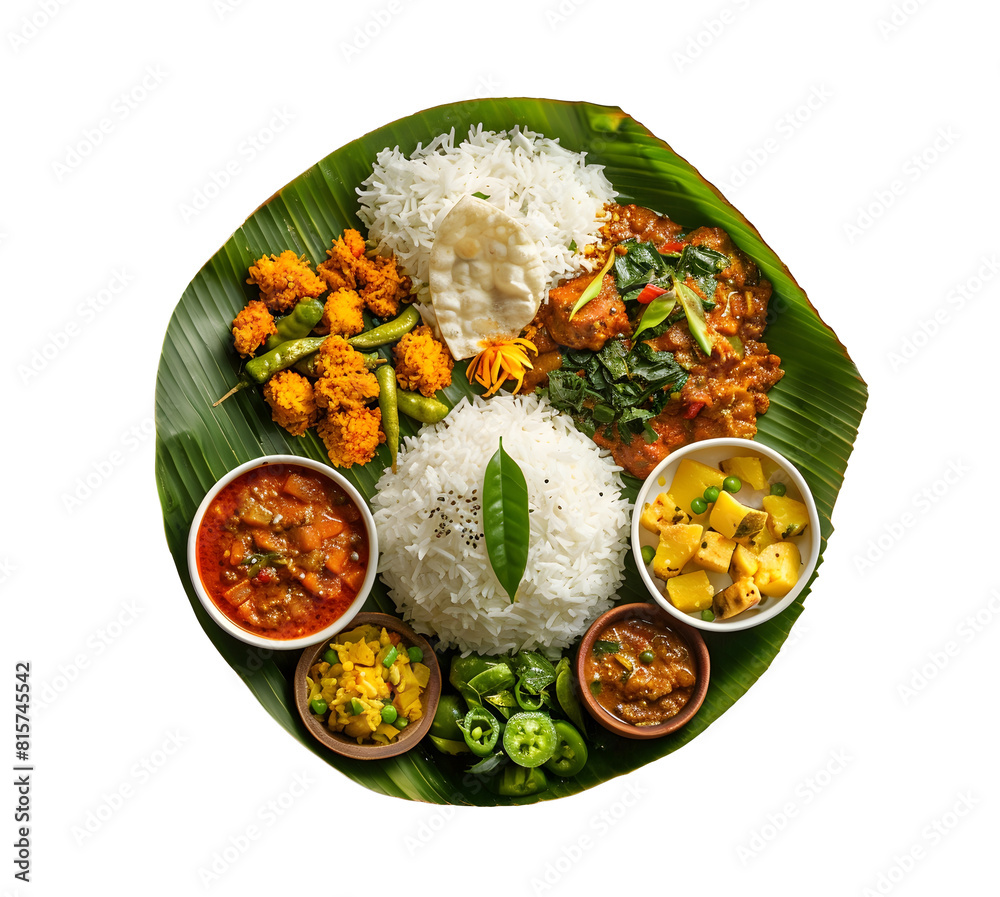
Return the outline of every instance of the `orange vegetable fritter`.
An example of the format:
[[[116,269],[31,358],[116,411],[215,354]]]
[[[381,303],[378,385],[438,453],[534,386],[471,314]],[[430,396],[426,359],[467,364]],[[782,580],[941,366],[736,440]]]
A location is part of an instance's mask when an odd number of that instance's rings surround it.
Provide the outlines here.
[[[274,319],[264,302],[257,300],[251,300],[236,316],[233,322],[232,331],[236,350],[243,357],[253,356],[258,348],[262,345],[269,336],[277,332]]]
[[[379,389],[376,377],[365,366],[363,357],[340,336],[332,335],[320,347],[315,368],[320,376],[313,386],[317,405],[330,411],[337,411],[362,407],[378,397]]]
[[[410,279],[399,274],[394,257],[376,257],[369,259],[364,254],[365,242],[356,230],[347,229],[341,237],[333,240],[331,248],[327,250],[328,259],[317,267],[317,272],[332,292],[341,289],[357,290],[371,313],[382,318],[398,315],[400,303],[409,293],[412,285]]]
[[[365,325],[363,314],[363,301],[358,293],[350,289],[342,288],[330,293],[326,301],[322,318],[320,322],[315,329],[320,334],[332,333],[347,337],[363,332]]]
[[[381,411],[377,408],[360,407],[345,410],[328,412],[318,423],[317,430],[327,449],[331,464],[336,467],[349,467],[354,464],[364,464],[371,460],[377,450],[378,445],[386,440],[381,428]]]
[[[403,389],[419,391],[425,397],[432,397],[437,390],[445,388],[451,384],[454,361],[445,345],[434,337],[430,327],[423,325],[417,327],[402,337],[393,349],[397,381]]]
[[[260,291],[260,297],[272,312],[283,313],[290,311],[299,300],[306,297],[313,298],[320,296],[327,288],[325,282],[312,271],[309,261],[303,256],[298,256],[293,250],[286,250],[279,255],[263,256],[249,269],[249,277],[246,282],[257,286]]]
[[[401,300],[408,294],[411,286],[409,278],[401,277],[397,269],[395,258],[376,257],[370,260],[358,260],[366,262],[365,266],[358,274],[358,278],[364,285],[359,292],[367,308],[375,315],[382,318],[393,317],[398,314]]]
[[[264,397],[271,409],[273,421],[286,429],[291,435],[299,436],[316,423],[318,413],[313,386],[307,378],[291,370],[284,370],[276,374],[267,381],[263,391]]]

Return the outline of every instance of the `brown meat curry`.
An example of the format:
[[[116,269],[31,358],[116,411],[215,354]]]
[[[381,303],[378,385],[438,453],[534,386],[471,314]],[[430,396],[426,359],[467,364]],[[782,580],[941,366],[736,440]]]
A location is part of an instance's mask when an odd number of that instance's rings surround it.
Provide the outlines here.
[[[722,436],[753,437],[757,428],[755,419],[769,407],[767,392],[783,375],[779,360],[761,339],[766,326],[771,285],[752,260],[734,245],[725,230],[703,226],[686,233],[676,222],[643,207],[610,205],[602,232],[604,251],[623,253],[625,241],[635,240],[677,253],[687,244],[716,251],[728,259],[729,265],[716,272],[714,296],[705,296],[692,278],[685,283],[701,297],[716,304],[704,312],[712,353],[702,351],[683,316],[647,341],[654,350],[671,353],[688,376],[682,388],[670,397],[661,411],[649,420],[645,432],[626,440],[616,426],[598,426],[593,436],[596,443],[611,450],[616,462],[637,477],[644,478],[670,451],[689,442]],[[591,273],[564,282],[551,290],[529,333],[540,354],[524,385],[525,392],[547,384],[549,374],[564,367],[565,349],[599,351],[611,340],[624,340],[628,347],[644,306],[629,310],[617,289],[613,270],[604,275],[598,294],[571,318],[572,309],[595,275]]]

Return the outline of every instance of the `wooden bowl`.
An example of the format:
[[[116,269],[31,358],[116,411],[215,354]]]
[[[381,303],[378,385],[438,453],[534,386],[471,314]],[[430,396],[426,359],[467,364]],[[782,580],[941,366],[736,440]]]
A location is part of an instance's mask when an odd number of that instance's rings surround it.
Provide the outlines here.
[[[310,669],[327,649],[333,639],[325,640],[304,650],[296,667],[293,682],[295,701],[299,714],[310,734],[327,748],[341,755],[356,759],[381,759],[399,755],[413,748],[430,729],[436,711],[442,684],[440,667],[433,649],[424,637],[418,634],[406,623],[388,614],[365,612],[357,615],[351,622],[350,628],[368,624],[398,633],[407,647],[416,646],[423,652],[423,663],[431,669],[429,681],[422,697],[423,715],[420,720],[404,728],[393,742],[384,745],[374,742],[359,744],[356,739],[333,732],[315,718],[308,706],[308,688],[306,678]]]
[[[703,638],[697,630],[674,618],[658,605],[650,603],[634,603],[615,607],[600,616],[586,632],[580,644],[575,660],[575,672],[582,702],[591,716],[602,726],[615,734],[632,739],[649,739],[661,737],[681,728],[693,718],[704,701],[709,684],[710,670],[709,654]],[[627,619],[640,619],[671,631],[683,639],[689,647],[697,669],[695,688],[686,704],[676,715],[658,725],[638,726],[614,716],[598,703],[587,684],[585,669],[585,661],[600,633],[609,625]]]

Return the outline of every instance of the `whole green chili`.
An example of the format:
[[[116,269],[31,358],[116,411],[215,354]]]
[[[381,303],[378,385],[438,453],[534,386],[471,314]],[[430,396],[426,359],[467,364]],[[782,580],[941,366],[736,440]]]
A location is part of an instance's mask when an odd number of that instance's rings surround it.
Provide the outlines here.
[[[286,341],[307,337],[322,317],[324,309],[324,302],[317,298],[302,298],[288,314],[275,321],[277,332],[269,336],[264,344],[264,350],[269,351]]]
[[[436,423],[445,418],[450,410],[449,406],[432,397],[425,397],[418,393],[397,388],[397,402],[398,410],[409,417],[422,423]]]
[[[416,308],[410,305],[396,318],[370,330],[348,338],[347,342],[356,349],[373,349],[398,340],[420,322],[420,316]]]
[[[392,471],[395,473],[397,469],[397,457],[400,435],[397,400],[397,388],[395,370],[389,365],[384,365],[376,370],[376,377],[379,387],[378,403],[381,414],[381,422],[390,454]]]

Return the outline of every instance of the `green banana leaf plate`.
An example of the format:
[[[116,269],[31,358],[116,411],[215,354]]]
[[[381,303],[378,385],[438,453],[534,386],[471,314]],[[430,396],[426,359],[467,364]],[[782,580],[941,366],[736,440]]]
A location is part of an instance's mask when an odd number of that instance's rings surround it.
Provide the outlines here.
[[[538,99],[506,98],[455,103],[423,111],[368,134],[335,151],[288,184],[249,217],[194,277],[179,301],[166,332],[156,386],[156,476],[167,541],[189,601],[204,632],[266,710],[299,742],[345,775],[378,793],[439,804],[506,805],[558,798],[577,793],[664,757],[696,737],[746,693],[774,659],[801,611],[808,587],[786,612],[757,627],[730,633],[705,633],[712,660],[712,678],[707,698],[693,721],[673,735],[650,741],[625,741],[594,725],[589,728],[590,761],[580,774],[526,799],[495,796],[451,758],[438,754],[428,740],[402,756],[380,761],[351,760],[332,754],[312,739],[297,715],[290,686],[298,653],[251,648],[221,631],[204,612],[193,590],[186,563],[186,538],[195,509],[215,481],[234,466],[266,453],[291,453],[326,461],[325,449],[313,432],[297,439],[273,423],[259,390],[244,390],[215,409],[211,404],[236,382],[240,363],[232,348],[229,325],[236,312],[253,296],[245,281],[249,265],[263,254],[292,249],[318,263],[332,239],[347,227],[359,227],[355,189],[368,174],[378,150],[397,145],[406,153],[453,127],[460,136],[480,121],[487,129],[504,130],[517,124],[541,133],[603,165],[622,202],[634,202],[661,211],[687,227],[722,226],[774,284],[766,342],[781,357],[785,375],[770,393],[771,407],[760,419],[757,439],[795,462],[811,487],[821,516],[823,550],[832,531],[830,520],[867,399],[867,387],[835,334],[825,325],[794,278],[752,225],[710,184],[667,145],[618,108]],[[375,461],[346,473],[369,500],[389,456],[383,445]],[[630,557],[618,602],[646,601],[648,596]],[[444,394],[451,404],[473,392],[458,365],[453,384]],[[365,609],[395,612],[383,586],[378,582]],[[626,492],[634,501],[638,481],[627,478]],[[403,435],[417,431],[404,418]]]

